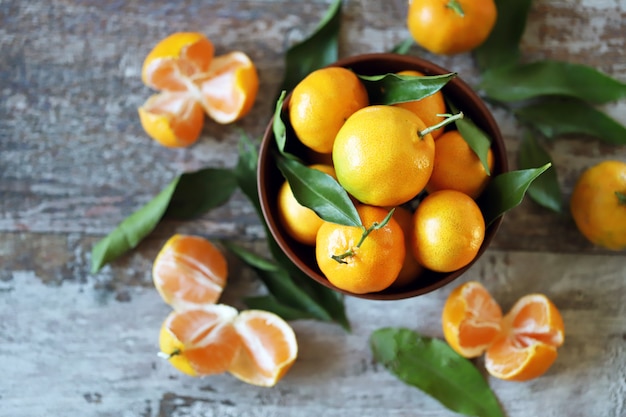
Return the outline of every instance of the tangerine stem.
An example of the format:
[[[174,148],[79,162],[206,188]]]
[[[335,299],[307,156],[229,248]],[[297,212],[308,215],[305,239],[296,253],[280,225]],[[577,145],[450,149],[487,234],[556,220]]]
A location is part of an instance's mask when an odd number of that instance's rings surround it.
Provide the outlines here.
[[[446,117],[444,120],[432,126],[425,128],[424,130],[418,131],[418,135],[420,139],[434,131],[449,124],[453,122],[464,118],[464,114],[461,112],[453,115],[451,114],[438,114],[438,116]]]
[[[457,0],[449,0],[447,4],[446,3],[446,7],[451,9],[461,17],[465,17],[464,11],[459,1]]]
[[[626,193],[617,191],[616,190],[615,194],[618,200],[618,204],[621,205],[626,205]]]
[[[164,352],[158,352],[158,356],[164,359],[168,359],[168,360],[175,356],[179,355],[183,352],[179,349],[175,349],[169,354],[168,354]]]
[[[354,248],[359,248],[367,237],[372,231],[380,229],[387,225],[393,214],[396,208],[392,208],[389,212],[384,219],[380,222],[374,222],[370,227],[366,229],[362,225],[363,232],[361,236],[359,241],[355,247],[349,249],[342,254],[338,255],[332,255],[331,258],[339,263],[348,264],[343,260],[347,257],[355,255]]]

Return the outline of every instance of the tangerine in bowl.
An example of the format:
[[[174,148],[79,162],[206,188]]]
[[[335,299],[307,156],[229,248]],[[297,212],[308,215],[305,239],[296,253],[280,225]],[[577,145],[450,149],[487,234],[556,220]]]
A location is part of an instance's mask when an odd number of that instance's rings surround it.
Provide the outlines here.
[[[487,202],[480,195],[494,177],[508,171],[505,145],[496,121],[480,97],[457,74],[421,58],[389,53],[372,53],[345,58],[310,74],[283,98],[275,116],[267,126],[259,151],[257,182],[261,209],[269,231],[281,250],[303,273],[320,284],[347,295],[374,300],[393,300],[414,297],[433,291],[455,280],[476,262],[492,242],[503,216],[486,221],[482,214]],[[298,184],[286,180],[295,172],[299,178]],[[276,130],[276,118],[285,129]]]

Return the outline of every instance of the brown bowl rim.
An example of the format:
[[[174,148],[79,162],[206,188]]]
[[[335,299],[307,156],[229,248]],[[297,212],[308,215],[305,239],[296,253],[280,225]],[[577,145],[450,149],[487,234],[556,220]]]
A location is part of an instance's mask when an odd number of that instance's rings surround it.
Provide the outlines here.
[[[272,212],[267,191],[267,182],[266,178],[268,163],[272,158],[270,153],[277,148],[273,133],[272,120],[271,119],[265,130],[258,153],[257,183],[259,202],[266,226],[279,247],[294,265],[310,278],[326,287],[344,294],[363,299],[378,300],[397,300],[410,298],[426,294],[442,287],[455,280],[467,271],[482,255],[491,243],[503,219],[502,214],[487,227],[484,240],[474,260],[461,269],[448,273],[438,273],[431,271],[426,272],[439,279],[433,280],[427,285],[415,287],[416,283],[408,288],[389,288],[380,292],[357,294],[341,289],[331,284],[321,271],[313,269],[294,252],[293,246],[305,246],[290,239],[286,240],[276,214]],[[458,76],[447,83],[443,90],[455,90],[454,96],[465,96],[472,104],[472,113],[481,114],[481,122],[471,119],[492,137],[495,164],[493,175],[509,171],[505,144],[500,130],[491,112],[484,102],[472,88]],[[348,68],[374,62],[381,66],[392,61],[397,68],[416,69],[428,75],[446,74],[452,72],[436,64],[418,57],[391,53],[369,53],[343,58],[328,66],[338,66]],[[283,112],[287,109],[290,93],[286,95],[283,105]],[[387,72],[401,71],[398,69]]]

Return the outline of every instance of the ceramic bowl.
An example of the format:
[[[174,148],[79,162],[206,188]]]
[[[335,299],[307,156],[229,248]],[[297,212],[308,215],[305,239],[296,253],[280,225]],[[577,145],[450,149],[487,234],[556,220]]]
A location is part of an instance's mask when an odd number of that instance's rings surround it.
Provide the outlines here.
[[[381,292],[362,294],[355,294],[338,288],[329,282],[317,266],[314,248],[298,243],[288,235],[278,220],[277,196],[284,179],[273,158],[277,148],[270,119],[260,146],[257,177],[260,202],[264,218],[270,232],[285,255],[307,276],[325,286],[345,294],[361,298],[377,300],[395,300],[418,296],[435,290],[453,281],[464,273],[484,252],[490,244],[503,218],[501,217],[492,222],[486,229],[484,241],[474,261],[461,269],[448,273],[438,273],[427,270],[410,285],[403,288],[389,288]],[[499,128],[492,115],[481,99],[458,75],[446,84],[442,91],[460,110],[492,138],[492,148],[494,155],[494,167],[492,176],[508,171],[505,146]],[[387,53],[378,53],[354,56],[340,60],[331,65],[348,68],[360,75],[375,75],[398,72],[404,70],[416,70],[428,75],[438,75],[452,72],[433,63],[416,57]],[[289,98],[287,94],[283,108],[283,119],[287,126],[288,135],[292,135],[286,115]],[[290,151],[297,154],[305,155],[306,149]]]

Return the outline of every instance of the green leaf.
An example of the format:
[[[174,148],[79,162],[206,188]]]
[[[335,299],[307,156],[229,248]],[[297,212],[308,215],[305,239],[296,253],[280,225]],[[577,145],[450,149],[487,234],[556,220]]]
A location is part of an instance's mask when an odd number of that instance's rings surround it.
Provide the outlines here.
[[[599,104],[617,100],[626,97],[626,84],[614,79],[590,66],[552,60],[544,60],[528,64],[506,67],[485,73],[482,81],[479,86],[491,99],[505,102],[520,101],[543,96],[560,96],[573,97],[585,101]]]
[[[497,20],[491,33],[485,42],[473,51],[473,53],[481,70],[485,71],[517,63],[520,56],[520,42],[525,29],[528,13],[533,0],[496,0],[497,16]]]
[[[359,77],[366,88],[371,103],[388,105],[392,104],[418,100],[431,95],[435,93],[445,86],[452,79],[458,75],[455,73],[433,76],[421,76],[399,75],[390,73],[388,74],[371,76],[359,75]]]
[[[276,143],[278,148],[281,153],[285,153],[286,139],[287,141],[286,129],[285,125],[282,119],[282,109],[286,93],[283,89],[278,98],[276,103],[275,110],[273,118],[272,127]]]
[[[287,320],[312,319],[316,319],[316,317],[299,309],[293,308],[280,302],[276,298],[271,295],[263,295],[265,296],[248,297],[244,299],[245,304],[251,309],[257,309],[272,312]]]
[[[480,160],[484,168],[488,175],[491,175],[490,169],[488,163],[488,152],[491,146],[492,139],[470,119],[466,115],[463,118],[455,121],[455,124],[460,134]],[[448,106],[455,114],[459,111],[452,102],[448,102]]]
[[[531,199],[540,205],[556,212],[562,212],[563,208],[562,199],[562,195],[558,181],[557,172],[552,164],[552,159],[545,149],[541,146],[534,136],[527,132],[521,142],[518,155],[520,168],[524,169],[544,165],[550,163],[552,166],[536,179],[532,183],[528,189],[528,194]]]
[[[404,55],[408,53],[413,45],[415,45],[415,41],[411,38],[408,38],[394,46],[390,52],[393,53]]]
[[[229,169],[207,168],[195,172],[185,173],[177,177],[172,181],[154,198],[141,208],[122,221],[115,229],[97,243],[92,250],[92,263],[91,272],[95,273],[103,266],[134,248],[154,229],[164,216],[183,218],[194,217],[222,204],[229,199],[236,187],[236,178]]]
[[[277,164],[283,175],[288,181],[295,198],[300,204],[313,210],[323,220],[347,226],[362,226],[361,219],[352,201],[346,191],[336,180],[326,173],[310,168],[298,161],[280,155],[276,155]]]
[[[92,250],[92,261],[91,272],[95,273],[104,265],[136,247],[156,226],[163,216],[166,210],[180,180],[180,177],[177,177],[153,199],[141,208],[122,221],[115,229],[97,243]]]
[[[443,341],[421,335],[408,329],[398,328],[385,328],[374,331],[370,338],[370,345],[374,358],[403,382],[419,389],[437,400],[450,410],[470,416],[487,417],[504,417],[504,414],[495,395],[481,374],[472,363],[455,352]]]
[[[514,111],[518,118],[537,129],[548,138],[554,138],[561,135],[572,134],[580,134],[589,135],[611,144],[622,145],[626,144],[626,128],[609,116],[583,101],[570,99],[566,100],[553,98],[544,100],[519,108]]]
[[[507,211],[515,207],[521,203],[530,184],[551,166],[549,163],[539,168],[511,171],[498,175],[491,180],[479,198],[478,203],[483,213],[486,225],[490,224],[496,219]]]
[[[194,172],[182,174],[169,203],[165,216],[181,219],[189,219],[203,214],[212,209],[221,205],[229,199],[237,187],[237,180],[235,175],[231,169],[221,168],[207,168]]]
[[[239,187],[243,193],[247,196],[255,208],[258,214],[261,215],[261,208],[258,194],[257,181],[258,152],[256,147],[243,131],[238,146],[238,161],[233,171]]]
[[[341,21],[341,14],[342,0],[335,0],[330,5],[325,15],[312,35],[301,42],[293,46],[287,50],[285,58],[286,65],[284,79],[279,91],[290,91],[305,77],[313,71],[333,63],[338,60],[338,44]]]

